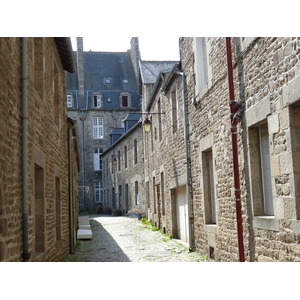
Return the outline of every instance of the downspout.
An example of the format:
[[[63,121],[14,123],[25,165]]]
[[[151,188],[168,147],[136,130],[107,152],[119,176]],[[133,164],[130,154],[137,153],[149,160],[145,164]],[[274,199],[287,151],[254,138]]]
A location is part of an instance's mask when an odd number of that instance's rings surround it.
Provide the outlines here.
[[[25,36],[22,40],[22,90],[21,94],[22,100],[22,206],[23,228],[22,227],[23,235],[23,250],[22,257],[24,262],[27,262],[29,259],[29,248],[28,243],[29,245],[28,214],[28,187],[27,182],[28,182],[27,159],[27,155],[28,151],[27,147],[28,143],[27,139],[28,117],[28,94],[27,90],[28,86],[28,77],[27,54],[27,39]]]
[[[238,143],[237,138],[238,134],[237,129],[237,124],[239,120],[240,112],[240,105],[236,100],[235,102],[234,89],[233,72],[232,61],[231,38],[226,36],[226,45],[227,61],[228,75],[229,97],[229,102],[231,114],[230,116],[231,122],[232,147],[233,157],[234,179],[235,196],[236,206],[237,228],[238,239],[239,261],[244,262],[245,261],[244,254],[243,229],[242,219],[241,200],[240,182],[239,175],[238,147]]]
[[[194,238],[194,236],[192,223],[194,219],[192,202],[193,200],[191,184],[191,177],[190,162],[191,164],[189,145],[189,133],[188,114],[187,110],[186,93],[186,87],[185,76],[183,72],[177,72],[177,74],[181,75],[182,79],[182,92],[183,102],[184,124],[184,133],[186,161],[186,176],[187,186],[188,192],[187,190],[188,199],[187,204],[188,202],[189,231],[189,250],[193,252],[195,248],[193,236]]]
[[[69,175],[69,219],[70,225],[69,223],[70,229],[70,254],[74,254],[74,228],[73,209],[73,172],[72,165],[73,157],[72,152],[73,144],[72,142],[73,136],[72,132],[75,126],[74,122],[73,126],[69,127],[68,134],[69,143],[68,144],[69,148],[68,151]]]

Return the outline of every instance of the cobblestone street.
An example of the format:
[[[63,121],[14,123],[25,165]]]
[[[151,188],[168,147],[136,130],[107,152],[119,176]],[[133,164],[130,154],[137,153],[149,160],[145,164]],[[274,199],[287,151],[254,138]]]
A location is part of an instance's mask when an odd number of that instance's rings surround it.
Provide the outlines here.
[[[80,240],[79,244],[74,255],[69,255],[67,261],[72,262],[192,262],[203,261],[203,256],[196,252],[188,252],[188,245],[180,241],[170,238],[158,231],[153,231],[140,221],[131,218],[123,217],[103,216],[95,215],[90,217],[90,221],[94,238],[90,240]]]

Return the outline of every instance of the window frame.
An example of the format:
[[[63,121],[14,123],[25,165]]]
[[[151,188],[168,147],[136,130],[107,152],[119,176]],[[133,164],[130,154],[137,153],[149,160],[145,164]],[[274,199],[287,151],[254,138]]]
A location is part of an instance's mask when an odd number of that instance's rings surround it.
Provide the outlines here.
[[[104,139],[104,122],[103,117],[94,117],[92,118],[93,132],[93,139]],[[95,123],[96,120],[96,125]]]

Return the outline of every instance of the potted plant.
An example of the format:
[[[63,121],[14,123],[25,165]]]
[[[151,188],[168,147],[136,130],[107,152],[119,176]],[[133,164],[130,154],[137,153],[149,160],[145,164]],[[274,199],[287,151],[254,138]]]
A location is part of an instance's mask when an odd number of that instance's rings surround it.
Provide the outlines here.
[[[133,218],[138,218],[139,220],[142,219],[142,212],[137,208],[132,208],[132,209],[128,211],[128,217]]]

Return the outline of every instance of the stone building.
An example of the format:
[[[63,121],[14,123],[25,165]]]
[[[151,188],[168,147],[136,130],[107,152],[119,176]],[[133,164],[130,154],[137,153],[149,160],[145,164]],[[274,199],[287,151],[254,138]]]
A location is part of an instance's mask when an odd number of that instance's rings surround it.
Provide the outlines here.
[[[235,99],[229,99],[227,56],[225,38],[180,38],[182,69],[186,77],[186,89],[190,132],[189,139],[191,163],[194,244],[196,248],[207,253],[211,257],[221,261],[237,261],[240,246],[238,244],[233,157],[231,138],[231,124],[229,100],[239,101],[236,112],[232,117],[240,120],[237,124],[239,175],[241,198],[244,254],[247,261],[300,261],[299,208],[299,173],[298,160],[299,149],[297,136],[300,93],[299,85],[300,75],[300,64],[299,60],[300,46],[300,38],[231,38],[234,89]]]
[[[83,38],[77,38],[77,50],[74,55],[77,63],[78,74],[68,74],[67,84],[68,88],[68,114],[71,119],[78,121],[78,127],[80,151],[80,156],[82,167],[79,176],[79,203],[81,211],[95,211],[98,205],[103,204],[103,194],[102,165],[101,154],[110,147],[111,141],[109,140],[120,136],[124,130],[124,121],[129,113],[140,111],[140,97],[138,93],[136,77],[137,73],[136,67],[139,59],[138,38],[132,38],[131,43],[131,49],[126,52],[103,52],[83,51]]]
[[[44,38],[0,38],[0,72],[1,76],[0,89],[0,219],[0,261],[61,261],[73,250],[77,223],[78,208],[77,201],[77,175],[79,167],[78,153],[76,139],[76,123],[67,119],[66,102],[66,71],[71,72],[75,71],[70,40],[66,38]]]
[[[143,137],[143,132],[141,118],[141,114],[129,114],[125,121],[125,132],[102,155],[103,166],[104,206],[114,209],[120,209],[123,214],[127,214],[129,210],[135,208],[145,214],[146,208],[144,189],[144,160]]]

